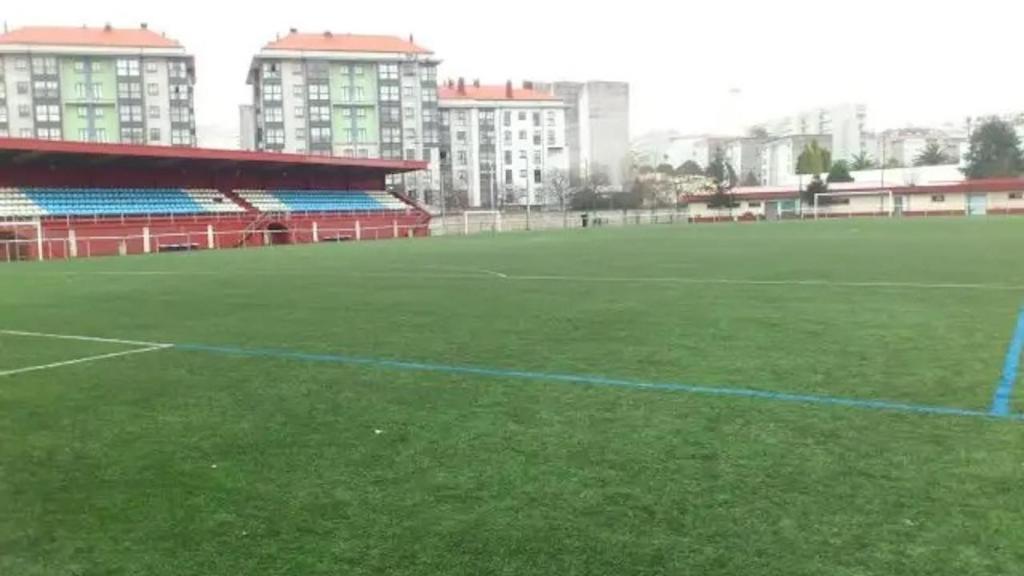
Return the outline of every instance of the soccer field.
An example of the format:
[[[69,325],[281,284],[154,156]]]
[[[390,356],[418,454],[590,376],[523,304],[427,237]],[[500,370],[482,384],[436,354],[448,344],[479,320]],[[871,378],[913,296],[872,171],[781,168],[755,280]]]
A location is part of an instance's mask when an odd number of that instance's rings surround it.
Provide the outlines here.
[[[1009,575],[1024,571],[1024,407],[1012,393],[1024,330],[1023,219],[846,221],[600,229],[0,265],[0,449],[0,575],[483,575]]]

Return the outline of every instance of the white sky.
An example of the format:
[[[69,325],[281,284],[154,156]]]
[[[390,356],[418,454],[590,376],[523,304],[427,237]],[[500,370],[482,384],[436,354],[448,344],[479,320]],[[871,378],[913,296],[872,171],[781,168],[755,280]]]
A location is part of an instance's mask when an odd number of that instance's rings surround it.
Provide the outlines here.
[[[635,136],[651,130],[674,129],[687,133],[717,132],[822,105],[856,101],[868,104],[869,126],[876,128],[954,121],[973,115],[1024,109],[1024,72],[1020,63],[1024,43],[1019,35],[1024,3],[1008,0],[770,0],[734,0],[606,2],[606,9],[592,2],[553,0],[452,1],[393,0],[370,2],[307,0],[272,1],[181,0],[163,3],[117,0],[7,0],[1,17],[11,27],[42,24],[135,27],[140,21],[181,41],[197,58],[197,112],[201,146],[236,146],[239,104],[247,102],[250,94],[244,82],[249,61],[262,45],[293,26],[302,30],[409,35],[444,59],[440,77],[480,77],[484,82],[501,83],[508,79],[626,80],[632,87],[632,131]]]

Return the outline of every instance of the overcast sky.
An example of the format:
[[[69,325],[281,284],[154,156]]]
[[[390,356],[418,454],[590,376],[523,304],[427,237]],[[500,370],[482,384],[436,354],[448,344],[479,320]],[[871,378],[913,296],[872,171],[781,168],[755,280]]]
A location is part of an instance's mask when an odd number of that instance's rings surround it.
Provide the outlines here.
[[[237,137],[238,105],[250,99],[244,80],[251,56],[268,41],[294,27],[302,30],[413,35],[442,59],[441,78],[463,76],[497,84],[509,79],[626,80],[632,85],[632,131],[635,136],[651,130],[674,129],[687,133],[718,132],[816,106],[856,101],[868,104],[869,126],[879,128],[962,120],[966,115],[1024,110],[1023,41],[1019,35],[1024,7],[1011,0],[930,0],[713,0],[678,2],[634,0],[617,4],[551,0],[453,1],[391,0],[375,2],[292,0],[285,2],[245,2],[180,0],[171,3],[113,0],[51,0],[47,2],[7,0],[1,16],[10,27],[48,24],[137,26],[140,21],[181,41],[197,58],[197,115],[202,146],[235,146]]]

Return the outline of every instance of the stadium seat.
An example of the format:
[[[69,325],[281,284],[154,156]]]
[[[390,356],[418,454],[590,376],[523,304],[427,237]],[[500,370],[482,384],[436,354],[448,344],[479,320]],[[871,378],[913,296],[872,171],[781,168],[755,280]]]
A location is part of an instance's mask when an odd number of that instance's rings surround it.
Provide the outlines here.
[[[245,212],[242,207],[216,190],[205,189],[191,190],[168,188],[24,188],[20,190],[7,189],[0,191],[0,216],[116,216],[238,213]]]
[[[396,197],[384,191],[301,190],[237,190],[236,193],[243,199],[261,212],[371,212],[404,211],[409,207]]]

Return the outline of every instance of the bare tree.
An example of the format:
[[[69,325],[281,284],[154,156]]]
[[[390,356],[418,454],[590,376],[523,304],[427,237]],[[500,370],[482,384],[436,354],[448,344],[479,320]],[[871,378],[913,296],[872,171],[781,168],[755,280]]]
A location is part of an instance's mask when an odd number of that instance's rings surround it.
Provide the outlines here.
[[[556,202],[562,212],[565,212],[568,203],[570,199],[571,191],[570,179],[567,171],[559,168],[550,168],[547,173],[545,190],[547,196],[546,200],[550,200]]]

